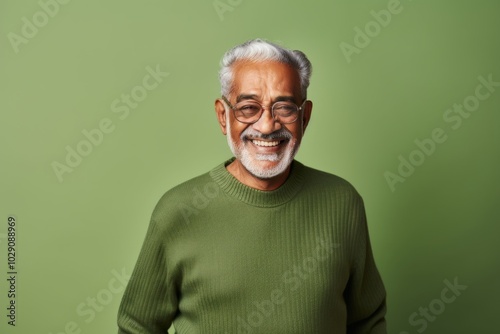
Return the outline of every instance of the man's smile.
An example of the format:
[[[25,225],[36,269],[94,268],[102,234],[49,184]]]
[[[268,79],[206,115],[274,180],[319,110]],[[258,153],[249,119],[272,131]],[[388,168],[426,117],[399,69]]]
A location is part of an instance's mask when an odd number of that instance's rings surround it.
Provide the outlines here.
[[[285,138],[277,138],[267,139],[259,138],[245,137],[243,142],[250,143],[257,151],[268,152],[275,152],[281,149],[289,140]]]
[[[256,140],[252,140],[252,143],[258,146],[268,147],[272,147],[277,146],[280,144],[280,141],[268,141]]]

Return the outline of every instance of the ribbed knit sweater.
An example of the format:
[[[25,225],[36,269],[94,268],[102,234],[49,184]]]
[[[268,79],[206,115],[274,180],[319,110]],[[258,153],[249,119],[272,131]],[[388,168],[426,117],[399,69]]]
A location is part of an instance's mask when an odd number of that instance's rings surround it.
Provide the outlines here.
[[[385,290],[372,256],[362,199],[353,187],[342,178],[307,167],[295,160],[286,182],[274,191],[262,191],[251,188],[241,183],[226,170],[229,160],[207,173],[179,185],[167,192],[160,200],[153,213],[144,243],[122,300],[118,316],[119,333],[165,333],[173,322],[177,334],[237,334],[241,333],[296,334],[386,333],[385,314]]]

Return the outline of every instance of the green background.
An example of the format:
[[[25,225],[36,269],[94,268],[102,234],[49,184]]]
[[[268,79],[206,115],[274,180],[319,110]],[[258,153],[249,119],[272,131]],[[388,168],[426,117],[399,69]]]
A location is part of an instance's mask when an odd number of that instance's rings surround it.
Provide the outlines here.
[[[230,47],[257,36],[306,52],[315,67],[308,96],[314,103],[313,116],[297,159],[309,166],[340,175],[353,183],[365,199],[374,254],[388,291],[388,325],[390,333],[416,333],[424,327],[409,324],[410,315],[440,298],[445,279],[468,287],[426,326],[424,333],[496,333],[500,291],[496,275],[499,271],[499,132],[500,86],[455,130],[442,118],[448,108],[474,94],[480,75],[500,82],[499,5],[498,1],[459,1],[401,0],[400,13],[393,15],[388,25],[372,31],[369,44],[347,59],[340,47],[342,42],[355,46],[355,26],[363,30],[374,18],[370,12],[386,9],[389,1],[305,1],[223,0],[231,9],[219,16],[212,1],[75,1],[59,5],[59,10],[15,51],[8,37],[10,32],[21,36],[25,17],[30,21],[42,10],[38,1],[0,1],[0,108],[1,112],[0,277],[6,275],[6,231],[8,214],[18,219],[18,315],[16,328],[6,325],[7,281],[0,279],[1,333],[65,333],[65,325],[73,321],[82,333],[114,333],[121,292],[106,292],[115,272],[132,272],[153,208],[160,196],[174,185],[205,172],[231,155],[217,125],[212,103],[219,93],[217,74],[220,57]],[[403,183],[397,183],[393,192],[384,177],[386,171],[397,173],[400,155],[407,159],[417,147],[414,140],[429,138],[435,128],[442,128],[447,137]],[[107,117],[114,126],[71,173],[64,173],[60,183],[52,167],[53,162],[65,163],[67,145],[74,149],[85,138],[81,131],[94,129]],[[141,84],[147,67],[170,73],[124,120],[111,110],[111,103]],[[77,313],[77,309],[91,311],[87,298],[108,297],[92,319]]]

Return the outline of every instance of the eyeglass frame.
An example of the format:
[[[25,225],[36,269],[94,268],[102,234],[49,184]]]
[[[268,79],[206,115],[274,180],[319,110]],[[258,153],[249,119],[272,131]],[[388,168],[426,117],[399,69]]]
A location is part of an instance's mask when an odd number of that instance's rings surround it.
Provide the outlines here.
[[[295,122],[296,122],[299,117],[299,113],[303,110],[304,106],[307,101],[307,98],[305,98],[300,106],[292,102],[297,108],[297,112],[296,116],[297,116],[293,121],[289,122],[282,122],[278,117],[277,119],[274,113],[274,106],[278,103],[283,102],[285,101],[277,101],[270,106],[270,109],[271,115],[274,121],[278,121],[282,124],[291,124]],[[232,109],[236,120],[242,123],[247,124],[253,124],[259,121],[261,118],[266,108],[262,104],[257,101],[253,100],[252,101],[259,105],[260,105],[261,109],[260,111],[260,115],[256,120],[252,122],[248,122],[242,121],[241,120],[237,118],[235,113],[236,111],[235,106],[233,106],[225,96],[221,96],[222,100]]]

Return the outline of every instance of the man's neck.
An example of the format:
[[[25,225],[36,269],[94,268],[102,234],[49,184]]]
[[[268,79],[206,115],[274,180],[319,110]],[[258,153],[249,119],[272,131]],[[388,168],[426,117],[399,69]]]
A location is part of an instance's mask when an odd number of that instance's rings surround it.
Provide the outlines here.
[[[274,190],[278,188],[283,184],[284,184],[290,172],[291,167],[289,165],[284,172],[274,177],[265,179],[259,178],[250,173],[240,162],[240,161],[236,159],[230,164],[226,167],[229,173],[235,177],[239,181],[249,187],[260,190],[265,191],[270,191]]]

